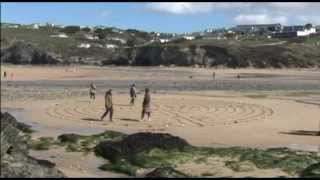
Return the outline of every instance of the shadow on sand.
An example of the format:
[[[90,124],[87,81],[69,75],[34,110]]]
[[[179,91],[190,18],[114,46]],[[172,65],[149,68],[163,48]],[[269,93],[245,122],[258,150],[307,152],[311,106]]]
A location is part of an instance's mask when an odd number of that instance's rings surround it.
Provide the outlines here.
[[[122,118],[119,120],[126,121],[138,122],[140,121],[136,119],[126,118]]]
[[[297,130],[293,130],[295,131],[285,132],[279,132],[282,134],[297,135],[312,136],[320,136],[320,131],[313,131]]]
[[[100,119],[94,118],[82,118],[82,120],[89,121],[102,121]]]

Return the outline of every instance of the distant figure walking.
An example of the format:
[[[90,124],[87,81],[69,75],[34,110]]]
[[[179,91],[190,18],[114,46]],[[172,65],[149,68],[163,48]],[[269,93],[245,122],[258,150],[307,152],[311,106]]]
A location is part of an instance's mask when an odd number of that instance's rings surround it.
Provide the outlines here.
[[[151,115],[151,110],[150,103],[151,101],[150,90],[151,89],[147,88],[145,90],[144,100],[143,101],[143,105],[142,103],[143,108],[141,116],[141,121],[145,120],[144,119],[144,115],[147,114],[148,118],[148,121],[151,121],[150,117]]]
[[[135,100],[136,96],[136,91],[135,84],[132,84],[131,88],[130,89],[130,96],[131,98],[130,105],[134,105]]]
[[[213,77],[213,79],[215,79],[215,75],[216,75],[214,71],[212,75]]]
[[[90,99],[94,99],[95,101],[96,87],[94,83],[91,83],[90,88]]]
[[[4,72],[4,78],[8,77],[7,76],[7,72],[5,70]]]
[[[238,73],[237,75],[237,79],[240,79],[240,75]]]
[[[114,121],[112,120],[113,114],[113,110],[112,95],[112,91],[110,88],[105,94],[105,106],[106,110],[104,114],[102,115],[101,120],[102,122],[104,118],[108,113],[110,113],[109,116],[110,121]]]

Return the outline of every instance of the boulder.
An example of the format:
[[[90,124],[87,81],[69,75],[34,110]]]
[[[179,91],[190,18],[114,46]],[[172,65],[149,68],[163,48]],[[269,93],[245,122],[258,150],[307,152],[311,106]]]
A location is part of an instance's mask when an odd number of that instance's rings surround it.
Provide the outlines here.
[[[6,112],[5,113],[1,113],[1,130],[6,127],[6,126],[10,124],[17,128],[19,130],[25,133],[29,133],[32,132],[31,126],[17,121],[12,115]]]
[[[305,178],[319,178],[320,176],[320,163],[315,163],[317,164],[314,164],[308,167],[301,172],[300,177]]]
[[[78,142],[81,137],[80,135],[71,133],[69,134],[63,134],[59,136],[58,135],[58,140],[63,143],[78,143]]]
[[[22,177],[23,178],[52,177],[65,177],[62,172],[53,167],[56,165],[46,160],[39,160],[28,155],[28,151],[27,140],[28,140],[22,130],[20,130],[25,128],[25,126],[23,123],[19,123],[15,118],[8,113],[1,113],[1,168],[1,177],[9,178],[13,177],[14,178]]]
[[[127,158],[131,155],[133,155],[143,151],[148,151],[152,149],[157,148],[164,150],[171,150],[176,149],[181,151],[185,148],[191,146],[184,140],[179,137],[173,136],[169,134],[157,133],[151,133],[148,132],[144,133],[138,133],[130,135],[125,138],[121,141],[116,142],[108,141],[101,142],[95,147],[95,151],[96,155],[101,156],[113,162],[117,162],[123,158]]]

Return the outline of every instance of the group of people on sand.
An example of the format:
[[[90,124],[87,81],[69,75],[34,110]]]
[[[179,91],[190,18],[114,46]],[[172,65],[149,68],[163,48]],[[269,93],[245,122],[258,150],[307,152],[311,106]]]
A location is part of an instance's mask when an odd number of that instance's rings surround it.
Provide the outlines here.
[[[113,119],[113,115],[114,111],[113,108],[112,93],[112,89],[110,89],[105,92],[105,111],[101,117],[100,119],[102,122],[104,118],[109,114],[109,118],[112,123]],[[151,101],[150,90],[149,88],[145,88],[145,92],[143,101],[142,106],[141,120],[139,121],[143,121],[145,116],[146,114],[149,122],[150,120],[151,122],[151,110],[150,103]],[[135,84],[132,84],[130,88],[130,104],[132,107],[135,103],[135,100],[137,97],[136,91]],[[90,93],[90,99],[95,99],[96,89],[96,88],[95,84],[91,83],[90,88],[89,95]]]

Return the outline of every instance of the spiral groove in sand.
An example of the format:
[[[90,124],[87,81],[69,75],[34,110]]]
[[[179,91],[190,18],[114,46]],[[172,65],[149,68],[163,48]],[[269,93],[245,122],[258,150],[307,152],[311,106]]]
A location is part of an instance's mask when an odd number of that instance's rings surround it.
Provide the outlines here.
[[[191,98],[185,98],[181,99],[177,98],[168,98],[166,99],[163,98],[159,99],[155,99],[152,103],[152,112],[153,126],[162,127],[169,125],[172,126],[183,126],[187,125],[198,126],[205,126],[228,125],[248,122],[266,119],[274,113],[272,109],[261,105],[240,102],[216,100],[201,98],[197,99]],[[103,101],[74,101],[50,106],[46,111],[47,116],[54,118],[69,120],[79,120],[87,118],[98,119],[104,111]],[[133,125],[147,125],[143,122],[136,122],[139,120],[141,111],[141,102],[137,102],[136,106],[130,106],[127,104],[122,102],[122,104],[114,104],[114,117],[116,122],[124,122],[125,119],[131,119],[131,122],[125,122]]]

